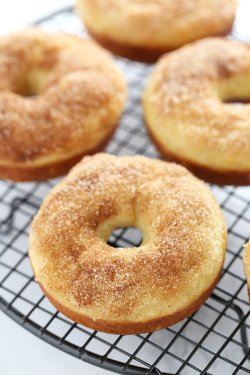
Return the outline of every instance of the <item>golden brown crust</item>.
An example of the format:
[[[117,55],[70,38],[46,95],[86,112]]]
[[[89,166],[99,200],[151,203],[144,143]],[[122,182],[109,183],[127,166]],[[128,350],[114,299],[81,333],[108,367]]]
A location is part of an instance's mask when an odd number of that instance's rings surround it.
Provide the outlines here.
[[[92,157],[85,157],[51,193],[45,201],[32,224],[30,239],[29,254],[36,278],[48,297],[58,309],[71,318],[90,327],[110,332],[123,333],[132,333],[158,329],[175,322],[196,310],[209,294],[219,276],[224,259],[226,240],[226,230],[221,211],[205,185],[180,166],[142,157],[117,157],[106,154],[98,154]],[[135,248],[115,249],[107,245],[106,241],[114,228],[131,225],[140,227],[144,234],[142,246]]]
[[[24,165],[20,166],[14,165],[2,166],[0,164],[0,174],[1,178],[19,182],[34,181],[41,181],[53,178],[64,175],[71,168],[81,160],[85,153],[81,153],[65,160],[61,160],[53,162],[48,165],[34,166],[26,166]],[[92,155],[103,150],[108,143],[112,137],[116,129],[115,127],[100,144],[94,149],[88,151],[88,155]]]
[[[197,0],[194,7],[193,0],[184,0],[180,1],[172,0],[148,0],[144,1],[136,0],[123,2],[123,0],[77,0],[77,9],[84,22],[91,34],[101,45],[122,56],[140,61],[151,62],[155,61],[161,54],[178,48],[183,45],[204,37],[225,35],[231,31],[237,6],[237,0],[212,0],[208,2],[205,0]],[[223,11],[218,10],[223,6]]]
[[[102,46],[117,55],[128,59],[133,60],[144,62],[151,63],[155,62],[163,53],[167,52],[166,49],[149,48],[133,46],[127,45],[123,43],[119,43],[105,37],[95,32],[87,25],[85,25],[90,35]]]
[[[109,54],[93,42],[65,34],[50,34],[38,29],[29,29],[22,32],[0,37],[0,140],[1,144],[0,153],[0,177],[24,180],[33,180],[38,175],[39,179],[51,177],[67,170],[75,160],[79,160],[80,156],[91,153],[103,145],[115,129],[120,115],[123,109],[126,93],[125,84],[120,72],[116,68]],[[32,93],[37,93],[36,97],[31,99],[23,96]]]
[[[151,77],[144,93],[143,103],[145,120],[150,134],[157,147],[165,157],[182,163],[199,176],[210,182],[223,184],[246,185],[250,183],[250,129],[249,125],[250,105],[246,103],[240,107],[228,103],[229,100],[249,101],[250,91],[246,82],[250,76],[250,49],[248,45],[239,42],[218,38],[211,38],[191,44],[165,56],[158,63]]]
[[[173,51],[173,48],[159,48],[152,46],[146,47],[132,46],[128,44],[116,42],[92,30],[91,27],[86,24],[85,25],[89,33],[100,45],[109,50],[113,53],[117,55],[131,60],[135,60],[141,62],[149,63],[153,63],[158,60],[160,56],[167,52]],[[229,34],[232,28],[233,24],[232,23],[219,33],[214,34],[220,36],[225,36]]]
[[[181,164],[187,168],[198,177],[207,182],[220,185],[229,185],[244,186],[250,185],[250,170],[245,172],[233,171],[228,172],[210,169],[205,167],[201,165],[195,164],[187,160],[178,157],[167,150],[166,146],[161,143],[153,134],[147,124],[146,120],[145,123],[148,133],[153,141],[158,150],[162,153],[167,161],[175,162]]]
[[[143,322],[131,322],[123,321],[118,323],[100,319],[94,320],[88,317],[78,313],[61,304],[58,300],[52,297],[43,287],[39,282],[39,284],[44,293],[51,302],[56,308],[56,309],[62,313],[70,319],[78,323],[86,326],[94,330],[100,331],[113,334],[119,334],[126,335],[150,332],[166,328],[178,322],[196,312],[211,294],[217,283],[219,279],[219,276],[215,281],[213,285],[206,291],[195,301],[191,303],[188,307],[169,316],[164,317]]]

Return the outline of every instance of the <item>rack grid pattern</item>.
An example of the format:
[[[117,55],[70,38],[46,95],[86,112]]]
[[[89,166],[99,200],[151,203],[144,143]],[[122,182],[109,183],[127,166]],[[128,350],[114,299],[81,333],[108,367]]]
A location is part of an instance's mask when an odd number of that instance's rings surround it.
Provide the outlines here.
[[[179,323],[164,330],[152,333],[129,336],[110,335],[88,329],[71,321],[57,311],[42,293],[34,279],[27,254],[29,226],[43,199],[59,179],[45,182],[15,184],[5,181],[0,181],[0,309],[29,331],[56,347],[80,359],[118,373],[127,374],[165,375],[170,374],[250,374],[250,312],[245,278],[242,263],[243,244],[247,241],[250,233],[250,187],[241,188],[210,186],[223,210],[229,231],[229,239],[225,264],[221,278],[213,294],[195,314]],[[139,154],[159,158],[158,154],[147,135],[144,127],[140,103],[142,91],[152,66],[128,61],[117,57],[117,62],[127,78],[129,89],[129,99],[118,130],[106,151],[118,155],[132,155]],[[81,23],[70,7],[45,18],[36,23],[49,30],[58,30],[72,32],[80,35],[84,33]],[[140,242],[140,236],[132,229],[120,229],[113,233],[110,242],[114,246],[137,246]]]

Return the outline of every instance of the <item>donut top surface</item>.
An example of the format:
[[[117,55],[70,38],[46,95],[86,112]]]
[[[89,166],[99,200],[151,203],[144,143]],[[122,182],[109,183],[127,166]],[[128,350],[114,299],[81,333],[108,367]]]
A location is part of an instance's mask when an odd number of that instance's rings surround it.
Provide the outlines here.
[[[62,33],[50,33],[34,28],[0,37],[0,164],[29,163],[38,165],[67,157],[69,155],[82,151],[83,147],[83,140],[87,150],[92,148],[117,121],[124,103],[126,90],[124,80],[116,68],[109,54],[92,41]],[[29,95],[38,95],[30,98]]]
[[[220,209],[206,186],[181,166],[138,156],[134,157],[117,157],[106,154],[98,154],[93,157],[85,157],[58,186],[54,188],[42,205],[40,211],[33,221],[30,237],[30,257],[37,280],[51,298],[56,299],[61,304],[94,319],[104,319],[116,321],[142,321],[173,313],[191,303],[206,291],[220,271],[224,257],[226,230]],[[127,226],[137,226],[143,233],[143,243],[138,248],[113,248],[106,243],[113,229]]]
[[[233,21],[238,0],[138,0],[78,0],[77,5],[80,13],[89,28],[98,34],[115,41],[136,46],[141,46],[155,48],[176,48],[186,43],[202,37],[213,35],[223,34],[229,31]]]
[[[228,103],[228,101],[249,101],[250,95],[250,47],[240,42],[218,38],[209,38],[189,45],[162,57],[158,63],[150,79],[144,95],[144,108],[147,124],[152,132],[165,146],[167,150],[183,159],[221,171],[250,171],[250,105],[235,106]]]

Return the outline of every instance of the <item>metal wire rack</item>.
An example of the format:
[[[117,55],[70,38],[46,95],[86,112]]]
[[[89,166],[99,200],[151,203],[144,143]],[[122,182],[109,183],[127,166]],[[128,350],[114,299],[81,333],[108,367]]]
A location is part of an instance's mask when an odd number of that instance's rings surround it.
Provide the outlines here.
[[[170,328],[153,333],[130,336],[110,335],[90,330],[71,321],[54,309],[38,287],[34,279],[27,255],[29,225],[41,202],[58,180],[52,180],[41,183],[29,183],[15,184],[5,181],[0,181],[0,309],[25,328],[45,341],[62,350],[80,359],[109,370],[123,374],[163,374],[243,374],[250,373],[250,313],[245,279],[242,267],[242,257],[243,245],[250,235],[250,188],[240,188],[211,186],[212,190],[223,210],[229,230],[229,241],[224,269],[220,280],[213,294],[195,314]],[[120,155],[125,154],[142,154],[151,157],[159,157],[144,129],[140,104],[141,95],[146,78],[153,67],[117,58],[117,62],[127,78],[129,89],[129,100],[120,125],[113,139],[107,148],[108,152]],[[82,25],[72,9],[68,8],[53,14],[38,22],[42,27],[52,30],[61,30],[79,34],[83,34]],[[133,229],[121,229],[114,232],[109,242],[114,246],[137,246],[141,240]],[[241,35],[236,23],[235,35]]]

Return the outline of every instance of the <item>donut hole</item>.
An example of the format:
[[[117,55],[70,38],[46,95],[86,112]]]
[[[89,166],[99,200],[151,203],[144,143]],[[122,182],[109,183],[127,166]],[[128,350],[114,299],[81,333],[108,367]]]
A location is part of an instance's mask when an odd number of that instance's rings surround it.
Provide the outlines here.
[[[246,104],[250,104],[250,85],[247,83],[250,82],[250,76],[234,76],[236,77],[231,77],[220,82],[218,88],[219,96],[222,102],[228,105],[231,105],[237,107],[241,107]]]
[[[18,82],[16,82],[16,86],[14,90],[15,93],[21,96],[26,97],[33,99],[34,99],[43,92],[44,88],[45,87],[48,80],[48,71],[39,69],[33,69],[35,70],[30,70],[27,74],[23,74],[22,78],[23,79]]]
[[[133,226],[129,226],[127,227],[116,227],[111,233],[107,241],[106,240],[107,244],[115,248],[124,248],[139,247],[141,244],[143,240],[143,234],[141,230],[137,227]]]
[[[223,102],[226,104],[228,104],[234,106],[235,108],[239,108],[239,109],[246,104],[249,104],[250,103],[250,99],[248,100],[230,99]]]

